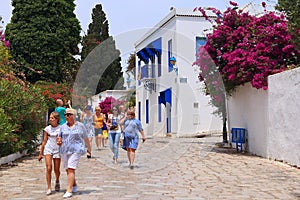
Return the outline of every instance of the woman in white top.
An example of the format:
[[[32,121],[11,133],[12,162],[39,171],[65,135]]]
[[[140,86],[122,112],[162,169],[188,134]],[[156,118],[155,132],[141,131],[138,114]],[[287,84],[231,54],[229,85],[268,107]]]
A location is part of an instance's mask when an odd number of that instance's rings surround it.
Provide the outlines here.
[[[118,155],[120,138],[121,134],[120,116],[117,107],[113,107],[112,110],[112,114],[109,115],[108,118],[107,124],[109,129],[109,136],[108,136],[110,144],[110,148],[114,155],[113,156],[114,163],[117,164]]]
[[[86,153],[85,145],[87,148],[87,157],[90,158],[91,156],[91,146],[88,137],[87,131],[83,123],[76,121],[76,111],[67,107],[65,116],[67,122],[61,126],[61,131],[59,136],[57,139],[57,143],[60,147],[60,153],[63,161],[64,167],[66,170],[68,178],[68,186],[66,192],[63,196],[65,198],[71,197],[73,193],[77,192],[77,185],[75,177],[75,171],[77,168],[79,163],[80,157]]]
[[[59,153],[59,147],[56,142],[56,137],[59,135],[60,131],[60,124],[59,126],[60,117],[58,112],[52,112],[49,119],[50,125],[49,125],[44,129],[44,133],[43,140],[38,158],[39,162],[43,157],[44,156],[45,157],[46,169],[46,176],[47,184],[48,188],[46,194],[49,195],[51,194],[51,183],[52,163],[52,159],[54,163],[54,170],[56,178],[55,190],[58,191],[60,190],[60,185],[59,181],[60,175],[60,165],[61,161]]]

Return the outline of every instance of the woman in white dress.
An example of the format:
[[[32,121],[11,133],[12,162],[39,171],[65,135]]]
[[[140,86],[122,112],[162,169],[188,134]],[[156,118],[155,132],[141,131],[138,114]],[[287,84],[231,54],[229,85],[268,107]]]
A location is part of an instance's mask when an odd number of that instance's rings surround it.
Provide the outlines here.
[[[88,136],[89,141],[91,146],[92,146],[92,141],[95,136],[94,123],[94,117],[92,113],[92,107],[89,105],[85,107],[84,114],[82,116],[81,122],[83,123],[87,130]]]

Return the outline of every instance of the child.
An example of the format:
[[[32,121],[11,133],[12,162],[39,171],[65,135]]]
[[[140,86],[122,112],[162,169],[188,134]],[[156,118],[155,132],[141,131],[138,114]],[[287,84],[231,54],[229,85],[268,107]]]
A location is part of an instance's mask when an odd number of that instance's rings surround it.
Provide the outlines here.
[[[59,151],[59,146],[57,145],[56,138],[59,135],[60,131],[60,127],[59,123],[60,121],[60,117],[59,113],[54,111],[50,115],[49,121],[50,123],[51,124],[44,128],[44,135],[43,140],[38,158],[39,162],[45,155],[46,171],[46,177],[48,189],[47,190],[46,195],[50,195],[52,193],[51,188],[51,183],[52,163],[52,159],[54,163],[54,170],[56,178],[55,191],[59,191],[60,189],[60,185],[59,181],[60,175],[60,165],[61,161]]]

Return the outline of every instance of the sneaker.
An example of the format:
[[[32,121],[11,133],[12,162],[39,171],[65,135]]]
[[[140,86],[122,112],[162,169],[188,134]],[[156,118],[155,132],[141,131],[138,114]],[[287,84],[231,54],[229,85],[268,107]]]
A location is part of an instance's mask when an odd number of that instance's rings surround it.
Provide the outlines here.
[[[50,195],[52,193],[51,189],[48,189],[46,193],[46,195]]]
[[[72,189],[72,193],[76,193],[78,189],[78,188],[77,184],[76,186],[73,186]]]
[[[58,182],[56,182],[55,187],[55,191],[59,192],[60,190],[60,183]]]
[[[63,196],[63,198],[68,198],[72,197],[72,193],[68,192],[66,192]]]

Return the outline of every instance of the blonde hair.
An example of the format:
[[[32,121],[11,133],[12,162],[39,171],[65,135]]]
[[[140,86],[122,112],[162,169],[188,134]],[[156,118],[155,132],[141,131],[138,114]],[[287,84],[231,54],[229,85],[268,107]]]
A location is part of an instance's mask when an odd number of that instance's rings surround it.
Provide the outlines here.
[[[58,112],[54,111],[50,113],[50,117],[52,115],[57,121],[58,125],[60,121],[60,116]]]
[[[98,110],[102,111],[101,110],[101,109],[98,105],[96,108],[95,106],[95,111]]]

